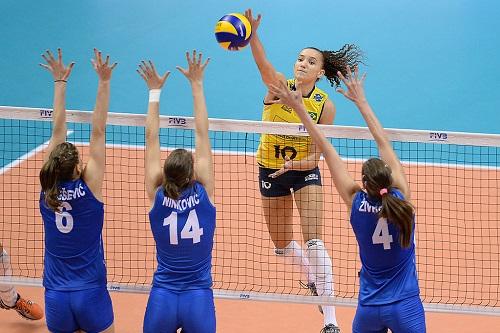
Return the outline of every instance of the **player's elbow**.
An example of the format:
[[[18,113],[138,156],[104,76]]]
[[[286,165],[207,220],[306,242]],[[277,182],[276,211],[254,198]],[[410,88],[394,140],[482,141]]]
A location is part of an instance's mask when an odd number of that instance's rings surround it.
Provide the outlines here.
[[[264,84],[270,89],[270,85],[276,85],[278,84],[280,80],[286,80],[282,73],[278,73],[274,70],[270,64],[268,66],[264,66],[260,67],[259,68],[261,74],[261,78]]]

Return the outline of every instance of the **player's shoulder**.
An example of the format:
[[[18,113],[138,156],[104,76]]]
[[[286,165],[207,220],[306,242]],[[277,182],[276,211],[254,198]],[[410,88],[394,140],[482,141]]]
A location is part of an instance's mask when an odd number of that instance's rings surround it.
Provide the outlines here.
[[[359,202],[366,199],[367,198],[367,194],[364,190],[360,189],[354,194],[353,199],[353,205],[355,202]]]
[[[390,190],[390,194],[395,197],[402,200],[406,200],[404,193],[398,188],[395,187]]]

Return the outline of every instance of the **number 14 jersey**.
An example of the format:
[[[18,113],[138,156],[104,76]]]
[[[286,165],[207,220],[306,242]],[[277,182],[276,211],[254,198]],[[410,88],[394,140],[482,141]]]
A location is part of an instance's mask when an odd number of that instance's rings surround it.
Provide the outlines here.
[[[201,183],[195,181],[192,186],[188,187],[177,200],[172,199],[165,195],[162,186],[157,189],[154,203],[149,215],[151,228],[156,244],[158,266],[153,278],[153,286],[166,288],[172,290],[178,291],[208,288],[212,286],[211,268],[212,252],[216,218],[216,210],[210,200],[206,191]]]

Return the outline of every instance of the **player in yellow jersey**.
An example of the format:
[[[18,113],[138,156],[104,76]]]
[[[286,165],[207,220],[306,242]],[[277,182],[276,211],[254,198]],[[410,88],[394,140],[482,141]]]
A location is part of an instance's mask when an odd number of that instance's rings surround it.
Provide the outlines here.
[[[323,194],[318,163],[321,154],[309,137],[262,134],[257,154],[257,160],[259,164],[259,185],[262,197],[264,215],[277,255],[284,257],[285,262],[300,265],[302,272],[307,278],[307,285],[313,295],[328,296],[333,295],[333,281],[332,262],[322,240],[322,232]],[[298,56],[294,66],[294,78],[287,81],[283,74],[278,73],[266,57],[263,46],[258,37],[257,30],[261,20],[261,14],[254,18],[250,9],[244,12],[252,27],[252,36],[250,42],[252,53],[264,83],[268,87],[286,81],[289,89],[295,89],[295,82],[300,83],[300,88],[306,108],[314,122],[320,124],[332,124],[335,114],[335,108],[333,103],[325,92],[316,87],[316,82],[325,75],[332,85],[339,85],[341,81],[337,75],[338,71],[345,73],[347,67],[354,68],[361,60],[361,53],[355,45],[345,45],[340,51],[323,51],[312,47],[304,48]],[[300,119],[294,110],[282,104],[271,104],[276,97],[268,92],[264,99],[263,121],[300,123]],[[324,327],[322,333],[340,333],[336,318],[334,306],[323,306],[319,308],[324,313]],[[308,250],[303,252],[301,246],[293,238],[293,201],[299,210],[302,232]]]

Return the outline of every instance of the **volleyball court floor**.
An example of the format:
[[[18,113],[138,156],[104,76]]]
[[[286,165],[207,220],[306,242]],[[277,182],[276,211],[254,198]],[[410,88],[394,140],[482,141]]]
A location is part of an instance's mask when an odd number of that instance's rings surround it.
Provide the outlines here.
[[[476,251],[466,251],[466,237],[481,237],[488,243],[484,244],[491,254],[499,253],[494,237],[484,237],[478,216],[464,216],[465,221],[477,221],[474,228],[467,228],[453,213],[441,214],[443,210],[454,212],[454,205],[464,205],[468,189],[474,184],[457,184],[457,173],[462,173],[466,181],[496,179],[488,169],[449,169],[440,166],[423,168],[415,166],[407,166],[407,173],[410,183],[418,185],[412,189],[417,210],[417,258],[420,274],[422,294],[426,295],[428,301],[437,302],[441,299],[467,304],[498,295],[498,274],[490,274],[492,270],[500,271],[498,258],[486,258],[490,267],[486,267],[484,257],[476,257]],[[299,272],[290,272],[269,252],[272,247],[262,215],[256,179],[257,169],[252,157],[224,153],[215,155],[216,193],[215,201],[218,211],[218,222],[214,255],[214,289],[232,288],[236,290],[255,291],[255,286],[260,286],[262,292],[270,290],[283,274],[291,274],[292,278],[284,282],[279,291],[285,293],[302,293],[298,288]],[[148,203],[145,198],[142,149],[112,147],[107,150],[107,166],[104,188],[106,218],[104,235],[109,278],[124,283],[149,285],[154,269],[154,260],[149,252],[154,245],[147,220]],[[1,216],[9,216],[10,221],[2,220],[4,225],[2,239],[13,260],[14,273],[41,276],[43,253],[43,226],[38,213],[38,174],[43,155],[39,151],[0,174],[0,188],[5,189]],[[315,305],[216,299],[217,332],[319,332],[323,326],[323,319]],[[359,267],[355,241],[347,221],[344,205],[333,201],[333,193],[325,193],[325,234],[332,235],[327,241],[334,264],[336,288],[340,295],[350,297],[357,287],[355,281]],[[428,332],[500,332],[500,317],[476,315],[443,314],[426,312]],[[140,332],[148,295],[112,292],[116,332]],[[44,322],[26,322],[12,311],[0,311],[0,332],[47,332]],[[500,184],[484,184],[487,190],[469,198],[470,205],[485,205],[485,211],[498,216],[499,205],[489,205],[489,198],[498,196],[497,192]],[[337,307],[337,316],[343,332],[350,332],[355,309],[351,307]],[[35,287],[18,287],[24,296],[31,298],[43,306],[43,289]],[[349,169],[356,177],[360,172],[360,164],[350,163]],[[328,170],[322,165],[323,183],[331,182]],[[442,222],[439,226],[432,223],[432,216],[439,216]],[[479,287],[472,289],[464,287],[473,282]],[[446,264],[453,256],[458,261],[450,265]],[[87,147],[80,147],[86,161]],[[334,191],[334,186],[324,186],[325,191]],[[23,261],[27,256],[35,264]],[[334,223],[345,223],[340,228]],[[229,181],[231,186],[222,190]],[[296,238],[301,237],[297,228]],[[253,205],[254,212],[247,209]],[[467,266],[467,272],[460,271]]]

